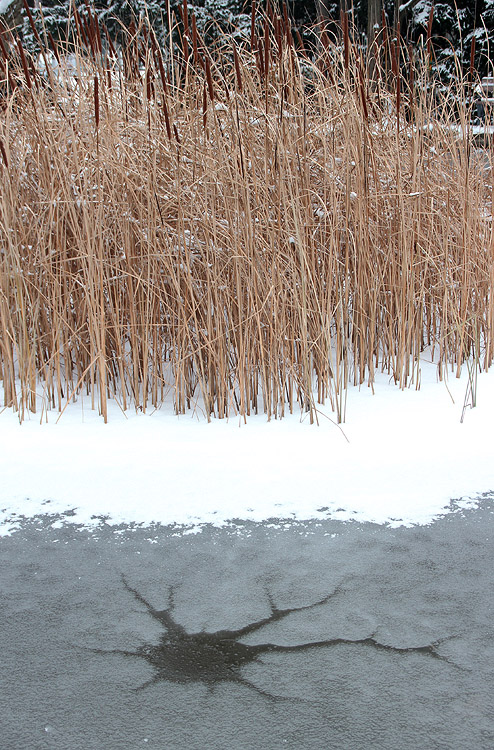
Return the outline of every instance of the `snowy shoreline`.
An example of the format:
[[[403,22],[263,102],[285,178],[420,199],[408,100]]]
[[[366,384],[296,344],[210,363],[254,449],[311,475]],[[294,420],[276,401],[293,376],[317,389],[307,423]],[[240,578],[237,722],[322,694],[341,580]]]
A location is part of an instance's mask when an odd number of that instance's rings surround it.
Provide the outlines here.
[[[460,423],[468,382],[466,366],[459,380],[450,371],[447,383],[437,381],[436,365],[421,361],[421,388],[402,391],[384,374],[377,375],[373,394],[367,386],[348,388],[346,423],[339,428],[329,406],[319,408],[319,427],[297,413],[269,423],[264,414],[249,417],[246,424],[240,419],[206,421],[199,413],[176,417],[169,403],[153,413],[122,412],[115,402],[110,403],[108,425],[90,407],[89,397],[69,405],[58,422],[59,412],[48,412],[47,421],[40,425],[40,414],[29,415],[21,425],[17,415],[7,408],[0,415],[0,534],[7,534],[19,527],[19,518],[73,511],[65,520],[88,527],[105,523],[178,524],[195,530],[205,523],[222,526],[234,518],[258,522],[273,518],[300,520],[331,518],[374,522],[394,526],[429,523],[446,512],[452,499],[464,498],[459,506],[472,507],[478,494],[494,490],[494,452],[492,434],[494,407],[494,371],[478,375],[477,408],[465,410],[464,422]]]

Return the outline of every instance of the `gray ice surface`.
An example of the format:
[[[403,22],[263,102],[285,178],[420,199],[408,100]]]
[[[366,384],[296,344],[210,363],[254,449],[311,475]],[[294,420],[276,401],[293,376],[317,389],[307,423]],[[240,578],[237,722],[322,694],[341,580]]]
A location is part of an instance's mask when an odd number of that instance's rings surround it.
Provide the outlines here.
[[[484,497],[478,509],[452,513],[428,527],[397,528],[333,521],[276,525],[234,523],[226,529],[207,527],[193,535],[171,527],[129,528],[105,526],[91,532],[69,525],[54,529],[52,516],[27,521],[11,536],[0,539],[0,750],[128,750],[269,750],[277,748],[317,750],[492,750],[494,746],[494,497]],[[123,582],[123,578],[157,610],[167,608],[173,586],[173,617],[188,633],[234,629],[270,616],[270,596],[277,609],[307,606],[338,590],[325,604],[295,612],[244,637],[243,643],[293,645],[334,639],[361,640],[372,636],[380,643],[402,649],[437,644],[437,654],[379,649],[369,644],[342,643],[309,650],[264,653],[238,671],[245,682],[160,679],[142,690],[136,690],[156,673],[146,659],[107,651],[134,652],[145,644],[159,644],[164,628]]]

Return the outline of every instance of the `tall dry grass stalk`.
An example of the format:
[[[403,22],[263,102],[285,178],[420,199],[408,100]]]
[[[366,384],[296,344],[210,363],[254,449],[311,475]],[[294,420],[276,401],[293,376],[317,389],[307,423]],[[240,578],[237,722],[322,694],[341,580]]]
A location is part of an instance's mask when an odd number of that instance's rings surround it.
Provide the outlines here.
[[[469,123],[468,76],[461,77],[446,95],[429,78],[429,51],[411,58],[405,47],[384,41],[377,53],[371,80],[346,28],[342,50],[323,35],[314,60],[295,50],[287,15],[252,20],[252,48],[238,47],[228,38],[213,55],[198,35],[194,17],[184,12],[182,54],[162,51],[146,21],[129,29],[126,47],[117,51],[91,15],[75,11],[76,44],[70,52],[59,47],[43,51],[45,73],[5,31],[0,46],[1,119],[0,124],[0,367],[5,405],[24,413],[42,408],[61,409],[84,390],[106,420],[108,398],[116,398],[124,409],[158,407],[170,391],[178,414],[200,406],[208,417],[247,416],[263,409],[270,419],[300,406],[317,420],[317,402],[329,401],[342,422],[348,384],[373,384],[376,369],[385,369],[400,387],[419,386],[421,352],[431,345],[441,374],[472,356],[477,366],[488,369],[494,356],[492,193],[492,148],[476,149]]]

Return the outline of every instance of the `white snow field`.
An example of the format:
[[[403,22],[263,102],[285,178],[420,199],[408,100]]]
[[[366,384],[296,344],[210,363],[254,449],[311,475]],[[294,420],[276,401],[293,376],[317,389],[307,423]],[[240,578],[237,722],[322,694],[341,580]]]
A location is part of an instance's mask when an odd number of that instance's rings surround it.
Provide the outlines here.
[[[451,371],[446,382],[438,382],[436,366],[424,359],[421,363],[421,387],[401,391],[386,374],[377,375],[373,393],[367,385],[348,389],[346,421],[339,429],[329,406],[320,409],[318,426],[299,413],[269,423],[264,414],[249,417],[246,424],[238,418],[208,422],[199,410],[177,418],[170,403],[153,413],[122,412],[116,403],[110,404],[108,425],[91,407],[89,398],[81,398],[62,413],[48,412],[40,425],[40,414],[30,414],[21,425],[17,414],[6,408],[0,414],[0,533],[6,534],[18,527],[22,518],[54,513],[54,524],[61,524],[57,514],[72,511],[65,521],[88,526],[104,523],[175,524],[198,531],[204,523],[223,525],[234,519],[283,523],[293,520],[333,518],[402,525],[427,524],[446,512],[452,499],[460,500],[455,508],[475,506],[480,493],[494,491],[494,371],[477,375],[476,408],[464,408],[465,398],[470,401],[468,370],[465,365],[460,380]]]

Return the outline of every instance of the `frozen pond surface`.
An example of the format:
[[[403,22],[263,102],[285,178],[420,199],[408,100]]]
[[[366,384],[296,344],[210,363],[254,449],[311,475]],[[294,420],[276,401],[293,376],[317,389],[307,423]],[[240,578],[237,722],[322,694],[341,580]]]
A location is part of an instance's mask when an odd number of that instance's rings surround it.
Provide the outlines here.
[[[398,528],[332,521],[277,525],[240,523],[221,529],[207,527],[193,536],[173,527],[136,528],[104,526],[91,532],[44,517],[27,522],[11,536],[0,539],[0,627],[2,633],[0,711],[1,746],[13,750],[122,750],[138,748],[181,750],[335,749],[362,750],[491,750],[494,745],[493,695],[494,691],[494,498],[486,495],[478,509],[452,513],[428,527]]]

